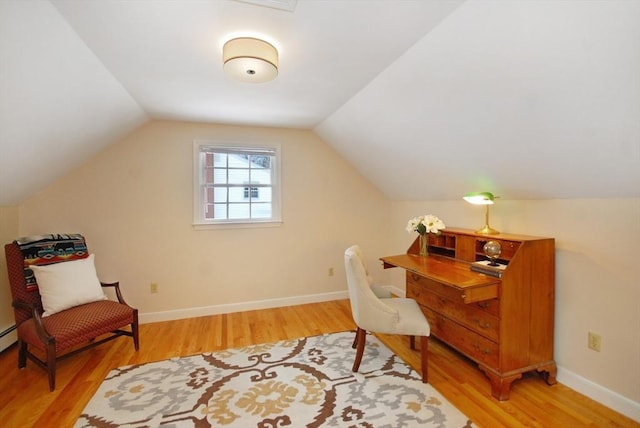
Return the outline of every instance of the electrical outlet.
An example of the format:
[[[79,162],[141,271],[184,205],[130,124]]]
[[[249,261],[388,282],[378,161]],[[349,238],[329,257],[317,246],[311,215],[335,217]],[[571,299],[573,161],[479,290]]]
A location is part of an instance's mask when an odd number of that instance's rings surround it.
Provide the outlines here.
[[[328,270],[328,276],[333,276],[334,274],[334,269],[333,267],[329,267]]]
[[[153,293],[158,293],[158,284],[156,283],[151,283],[150,286],[150,292]]]
[[[601,336],[598,334],[593,332],[589,332],[588,335],[588,348],[598,352],[600,352],[602,343],[601,342]]]

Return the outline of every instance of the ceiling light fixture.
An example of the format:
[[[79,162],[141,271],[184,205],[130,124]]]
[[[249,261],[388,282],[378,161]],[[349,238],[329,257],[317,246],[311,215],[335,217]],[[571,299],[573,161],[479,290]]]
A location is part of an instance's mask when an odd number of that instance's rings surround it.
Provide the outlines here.
[[[493,204],[495,198],[493,194],[489,192],[471,192],[464,195],[463,199],[468,202],[475,205],[486,205],[485,220],[485,226],[476,232],[480,234],[498,234],[499,232],[489,226],[489,205]]]
[[[224,71],[232,77],[243,82],[262,83],[273,80],[278,75],[278,53],[276,48],[268,42],[255,38],[245,37],[231,39],[223,45],[223,53]]]

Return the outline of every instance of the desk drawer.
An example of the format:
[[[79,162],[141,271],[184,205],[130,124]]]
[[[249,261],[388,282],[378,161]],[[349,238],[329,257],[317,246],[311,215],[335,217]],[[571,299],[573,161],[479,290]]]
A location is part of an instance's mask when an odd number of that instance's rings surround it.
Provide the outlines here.
[[[447,298],[455,302],[464,302],[464,294],[462,290],[452,287],[422,276],[416,274],[411,272],[407,272],[407,289],[412,285],[419,289],[423,288],[428,292],[434,293]]]
[[[482,309],[477,307],[475,303],[469,304],[456,303],[446,298],[424,290],[420,290],[415,284],[407,284],[407,297],[415,299],[418,303],[431,309],[435,312],[441,314],[490,339],[497,342],[499,339],[499,318]]]
[[[498,369],[499,353],[499,345],[442,315],[437,313],[427,307],[421,306],[423,311],[430,324],[431,333],[446,343],[455,348],[470,358],[491,368]]]
[[[425,286],[424,282],[416,281],[407,281],[406,288],[407,297],[413,298],[420,302],[419,296],[425,294],[434,293],[438,295],[449,299],[456,303],[459,297],[459,293],[451,293],[443,292],[439,293],[434,290],[443,290],[443,287],[433,287]],[[482,311],[493,316],[498,317],[500,316],[500,300],[496,298],[465,304],[467,307],[471,307]],[[455,299],[451,299],[450,295],[453,295]]]
[[[421,290],[430,293],[434,293],[440,296],[444,297],[457,303],[464,303],[465,296],[463,291],[461,290],[418,275],[411,272],[406,272],[406,279],[407,293],[412,286],[416,290]],[[489,298],[464,304],[475,307],[495,316],[498,317],[500,313],[499,298]]]
[[[472,306],[494,316],[499,317],[500,315],[500,302],[498,298],[491,299],[477,302],[468,305]]]

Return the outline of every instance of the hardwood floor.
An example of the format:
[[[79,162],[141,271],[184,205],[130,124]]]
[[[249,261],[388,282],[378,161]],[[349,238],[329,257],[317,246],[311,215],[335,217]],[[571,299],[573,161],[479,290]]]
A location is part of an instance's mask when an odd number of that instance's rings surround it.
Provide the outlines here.
[[[4,427],[71,427],[108,372],[115,367],[253,344],[354,329],[348,300],[337,301],[187,319],[140,325],[140,350],[135,352],[130,338],[121,338],[60,362],[58,366],[56,391],[49,393],[46,373],[31,362],[22,370],[17,369],[17,347],[13,346],[0,354],[0,424]],[[498,402],[491,397],[488,380],[473,363],[432,338],[430,343],[429,381],[437,390],[481,427],[640,427],[637,423],[560,384],[549,387],[538,375],[529,375],[513,384],[510,401]],[[420,352],[410,350],[408,337],[379,335],[380,339],[418,371],[420,366]]]

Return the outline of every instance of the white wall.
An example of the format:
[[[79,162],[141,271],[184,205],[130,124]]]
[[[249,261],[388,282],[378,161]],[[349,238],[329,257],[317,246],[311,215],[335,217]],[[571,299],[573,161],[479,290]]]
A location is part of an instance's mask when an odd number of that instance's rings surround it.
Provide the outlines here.
[[[113,146],[23,204],[20,211],[20,230],[22,235],[52,232],[80,232],[85,234],[90,251],[95,252],[98,271],[102,280],[120,280],[127,300],[139,308],[143,320],[159,319],[152,314],[178,310],[172,316],[203,313],[192,309],[218,307],[236,310],[241,303],[329,293],[345,293],[343,254],[345,247],[359,241],[371,256],[384,253],[388,220],[388,203],[382,194],[310,131],[241,127],[172,122],[151,122]],[[282,226],[269,228],[197,230],[192,229],[192,142],[196,139],[204,139],[282,144]],[[159,283],[159,294],[150,294],[150,282]],[[334,267],[335,276],[328,276],[329,267]]]
[[[4,255],[4,244],[9,243],[18,237],[19,231],[18,223],[19,217],[19,210],[17,206],[11,207],[0,207],[0,243],[2,246],[0,261],[0,334],[15,324],[11,303],[12,299],[10,290],[6,265],[6,259]],[[12,334],[0,340],[0,350],[11,344],[16,337]]]
[[[490,209],[490,225],[501,232],[553,237],[556,244],[556,266],[555,359],[559,367],[558,380],[640,420],[640,288],[637,255],[640,242],[640,198],[630,199],[593,199],[512,201],[499,199]],[[423,214],[435,214],[449,226],[478,229],[484,225],[484,208],[468,204],[462,200],[456,201],[392,202],[391,225],[397,225],[390,247],[393,252],[404,252],[416,236],[405,233],[404,228],[408,219]],[[602,336],[602,351],[598,353],[587,348],[587,335],[590,330]],[[404,278],[401,272],[391,272],[391,282],[402,288]]]

